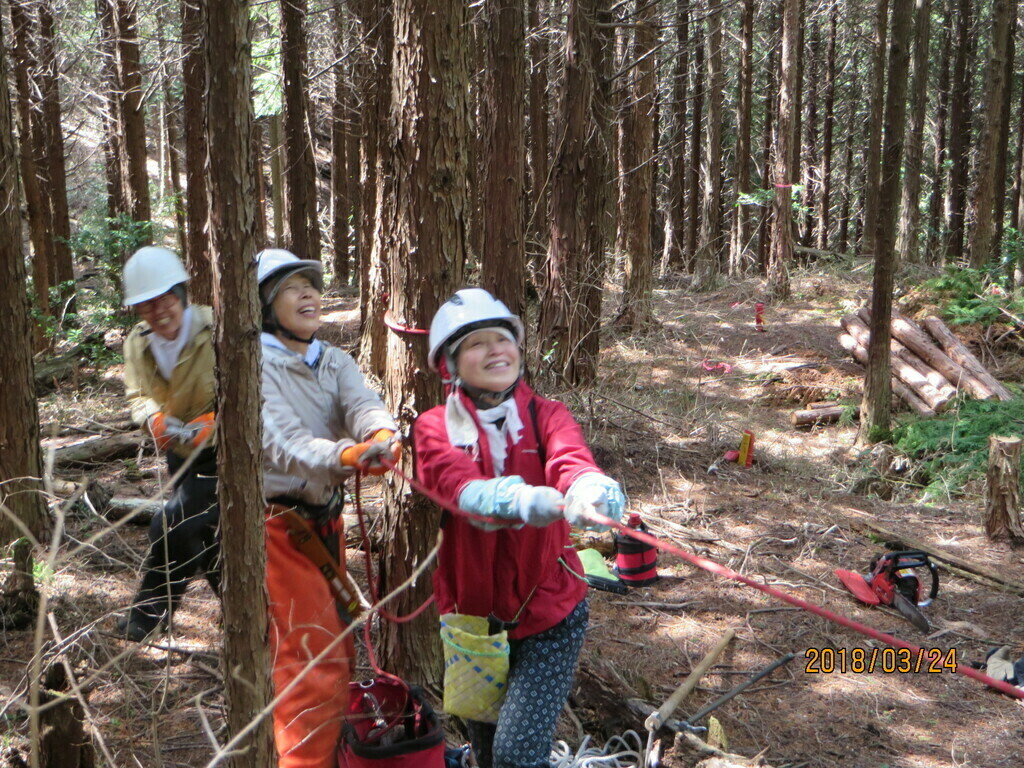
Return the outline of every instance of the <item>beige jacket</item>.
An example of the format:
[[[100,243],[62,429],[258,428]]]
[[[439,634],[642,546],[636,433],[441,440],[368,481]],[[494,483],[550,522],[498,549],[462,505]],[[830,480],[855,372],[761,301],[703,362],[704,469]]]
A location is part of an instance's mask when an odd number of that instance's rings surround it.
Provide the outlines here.
[[[188,330],[189,340],[183,348],[170,380],[163,379],[149,346],[152,332],[148,323],[142,321],[133,328],[124,344],[125,373],[124,377],[127,397],[133,421],[142,427],[153,414],[161,411],[184,422],[188,422],[215,409],[215,363],[213,344],[213,308],[201,305],[192,305],[191,326]],[[184,458],[192,451],[191,447],[175,445],[174,451]]]
[[[268,499],[281,496],[297,498],[314,505],[327,504],[335,490],[353,472],[340,464],[341,451],[353,444],[367,440],[379,429],[397,430],[397,426],[378,395],[368,387],[354,360],[340,349],[322,342],[323,349],[314,371],[298,354],[265,344],[262,348],[264,496]]]

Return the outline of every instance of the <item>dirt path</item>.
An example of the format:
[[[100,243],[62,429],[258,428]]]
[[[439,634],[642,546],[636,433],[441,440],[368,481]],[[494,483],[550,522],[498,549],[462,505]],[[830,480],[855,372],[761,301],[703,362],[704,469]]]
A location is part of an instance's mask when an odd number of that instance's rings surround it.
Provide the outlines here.
[[[889,528],[988,564],[1024,582],[1024,558],[984,540],[977,500],[961,500],[942,507],[892,503],[852,493],[868,462],[853,451],[855,428],[850,424],[797,432],[790,427],[788,413],[803,402],[826,399],[857,401],[861,382],[836,343],[838,318],[861,301],[867,283],[851,275],[802,277],[786,307],[766,306],[764,332],[754,327],[755,283],[742,283],[711,295],[690,296],[680,287],[657,291],[658,327],[631,339],[605,333],[600,384],[584,394],[541,389],[568,401],[587,432],[600,463],[625,484],[633,505],[661,538],[783,590],[964,662],[982,660],[989,646],[1008,642],[1020,652],[1021,599],[943,571],[940,599],[926,611],[938,633],[925,637],[894,612],[860,607],[839,585],[832,572],[837,566],[862,571],[883,546],[856,530],[853,522],[865,514]],[[773,766],[897,766],[909,768],[1019,765],[1024,751],[1024,708],[953,673],[808,673],[806,653],[847,652],[875,647],[868,639],[745,587],[709,575],[669,555],[660,556],[661,582],[623,596],[591,591],[593,617],[582,664],[604,676],[625,696],[661,703],[728,627],[736,630],[736,640],[678,714],[689,714],[788,651],[798,658],[716,712],[734,753],[763,756]],[[144,529],[131,526],[74,550],[103,524],[81,506],[68,517],[70,537],[47,580],[52,612],[76,671],[93,682],[89,713],[114,766],[201,766],[210,754],[203,720],[216,730],[222,722],[219,668],[219,606],[204,583],[193,584],[171,637],[148,649],[126,644],[112,637],[113,613],[128,604],[145,538]],[[43,423],[86,424],[100,414],[123,409],[116,368],[75,391],[64,390],[42,401]],[[22,694],[32,633],[8,631],[0,634],[0,712],[7,732],[0,749],[22,745],[27,723],[10,702]],[[128,494],[156,495],[161,481],[159,464],[150,450],[131,460],[65,473],[70,480],[84,472]],[[585,732],[606,736],[625,727],[624,711],[595,711],[582,691],[572,703]],[[350,298],[328,305],[331,339],[352,346],[359,313]],[[745,428],[754,432],[756,463],[749,470],[721,460]],[[693,765],[693,754],[681,747],[665,759],[668,766]],[[559,735],[578,745],[581,734],[567,717]]]

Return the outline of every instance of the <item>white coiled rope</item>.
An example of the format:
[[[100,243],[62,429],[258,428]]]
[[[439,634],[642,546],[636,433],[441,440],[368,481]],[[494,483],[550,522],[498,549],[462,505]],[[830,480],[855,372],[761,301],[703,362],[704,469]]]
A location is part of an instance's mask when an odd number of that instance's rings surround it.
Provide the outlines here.
[[[614,736],[608,740],[603,749],[588,746],[591,737],[586,735],[575,754],[565,741],[556,741],[551,756],[551,768],[634,768],[638,766],[642,768],[644,748],[642,738],[634,731],[630,730],[619,736]]]

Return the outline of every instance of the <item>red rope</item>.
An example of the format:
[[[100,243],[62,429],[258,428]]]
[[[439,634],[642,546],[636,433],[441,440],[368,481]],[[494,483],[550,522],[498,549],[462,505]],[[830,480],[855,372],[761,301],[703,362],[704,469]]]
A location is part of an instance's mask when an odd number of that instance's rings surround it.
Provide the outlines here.
[[[385,310],[383,317],[383,321],[386,326],[393,331],[399,334],[416,335],[425,335],[429,334],[429,330],[425,329],[415,328],[402,324],[392,318],[389,310]]]
[[[679,557],[697,567],[719,576],[738,582],[890,646],[909,650],[920,658],[926,658],[924,649],[878,630],[767,585],[761,583],[708,559],[688,553],[675,545],[662,541],[651,535],[629,527],[598,513],[592,513],[588,516],[592,521],[612,528],[625,535]],[[392,462],[385,458],[381,462],[413,488],[444,509],[471,519],[482,520],[492,524],[495,520],[470,513],[444,500],[404,473]],[[955,672],[973,679],[1014,698],[1024,700],[1024,692],[1004,681],[1000,681],[966,665],[957,663]]]

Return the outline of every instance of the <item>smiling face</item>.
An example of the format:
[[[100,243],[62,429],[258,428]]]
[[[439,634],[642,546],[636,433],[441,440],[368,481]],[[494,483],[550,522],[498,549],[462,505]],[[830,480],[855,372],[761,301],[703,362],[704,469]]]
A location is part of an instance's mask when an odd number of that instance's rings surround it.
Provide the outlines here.
[[[519,378],[521,365],[521,353],[517,343],[506,334],[494,329],[481,329],[471,333],[459,344],[456,354],[457,373],[464,383],[472,387],[493,392],[500,392],[512,386]]]
[[[299,338],[310,338],[319,328],[321,321],[321,295],[307,275],[303,273],[295,273],[284,279],[280,286],[271,306],[278,323]],[[290,340],[278,335],[287,346]]]
[[[149,324],[153,332],[165,339],[170,340],[176,339],[182,327],[183,321],[184,307],[180,298],[174,292],[168,292],[151,299],[134,305],[135,310],[141,318]]]

